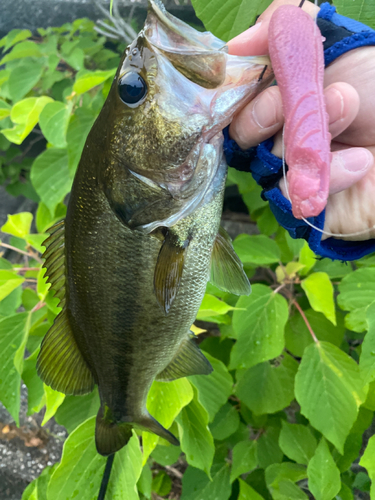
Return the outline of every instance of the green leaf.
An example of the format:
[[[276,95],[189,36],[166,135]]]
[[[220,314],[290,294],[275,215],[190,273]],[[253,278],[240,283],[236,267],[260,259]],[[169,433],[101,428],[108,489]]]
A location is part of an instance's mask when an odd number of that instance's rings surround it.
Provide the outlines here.
[[[229,480],[230,475],[228,465],[226,464],[219,467],[217,467],[211,481],[203,472],[190,466],[187,469],[182,479],[182,493],[181,500],[228,500],[231,494],[231,486]]]
[[[278,443],[279,437],[279,429],[275,427],[270,426],[262,433],[258,440],[258,459],[259,467],[264,469],[273,464],[281,462],[283,457],[283,453],[280,448]]]
[[[342,455],[344,443],[357,416],[358,408],[366,399],[366,391],[363,387],[363,382],[358,366],[352,358],[338,348],[326,342],[319,342],[309,346],[305,350],[296,378],[295,387],[296,398],[301,407],[301,412],[309,419],[310,423],[335,445]]]
[[[181,454],[181,450],[179,446],[170,445],[168,442],[168,446],[158,444],[152,453],[152,458],[159,464],[163,466],[173,465],[178,459]]]
[[[62,404],[65,398],[65,394],[59,392],[54,390],[48,386],[44,384],[44,389],[46,406],[46,410],[41,426],[45,425],[55,414],[60,405]]]
[[[268,0],[231,0],[224,3],[220,0],[191,0],[197,16],[201,19],[207,29],[223,40],[227,41],[243,32],[247,29],[255,22],[256,16],[262,13],[272,1]]]
[[[11,106],[6,102],[4,100],[0,99],[0,121],[9,116],[10,116],[11,108]],[[1,82],[0,85],[1,87]]]
[[[230,369],[237,368],[249,368],[259,363],[276,357],[281,354],[284,347],[284,328],[289,314],[287,300],[279,294],[273,292],[270,288],[263,285],[254,285],[250,296],[241,296],[237,303],[237,309],[243,308],[246,310],[235,310],[233,316],[233,327],[238,339],[232,350],[231,354]]]
[[[38,122],[40,114],[46,104],[52,101],[51,97],[44,96],[40,97],[32,97],[24,99],[16,103],[13,107],[10,115],[11,119],[16,125],[11,129],[5,129],[1,130],[4,136],[11,142],[17,144],[21,144],[23,141],[30,133]]]
[[[360,359],[360,366],[365,382],[371,382],[375,380],[375,302],[371,303],[366,310],[366,315],[368,326],[368,332],[365,337],[362,346],[361,354]]]
[[[282,420],[282,427],[279,438],[279,445],[281,449],[287,457],[299,463],[307,465],[314,454],[318,443],[308,427],[298,424],[290,424]]]
[[[237,431],[239,426],[240,420],[238,412],[235,407],[230,404],[231,403],[227,403],[221,407],[210,426],[210,430],[214,439],[219,440],[223,440],[227,438]]]
[[[172,486],[172,483],[171,478],[163,471],[161,471],[153,478],[152,483],[152,491],[156,493],[156,494],[160,496],[164,496],[168,495],[171,490]]]
[[[89,418],[97,414],[100,404],[100,403],[97,387],[90,393],[83,396],[66,396],[63,402],[55,414],[55,419],[57,423],[64,426],[69,433],[73,432],[79,425]]]
[[[345,327],[341,313],[337,317],[337,325],[335,326],[321,313],[316,312],[311,309],[306,309],[304,313],[312,329],[319,340],[327,341],[339,347],[341,345],[345,332]],[[313,339],[304,320],[297,310],[294,315],[290,317],[285,329],[285,346],[292,354],[298,357],[302,357],[304,351],[307,346],[313,343]]]
[[[350,313],[346,314],[345,319],[345,326],[350,330],[360,333],[364,332],[368,329],[368,324],[366,318],[366,313],[367,307],[363,307],[350,312]]]
[[[348,437],[345,442],[344,449],[344,454],[340,455],[335,449],[332,452],[333,457],[336,464],[340,472],[344,472],[348,470],[356,460],[360,454],[360,451],[362,447],[362,434],[356,433],[351,433]]]
[[[37,374],[36,369],[36,365],[37,357],[39,353],[39,348],[34,351],[32,355],[25,360],[22,375],[22,379],[26,385],[28,390],[28,410],[27,414],[30,415],[41,410],[44,405],[44,401],[42,401],[44,394],[44,390],[43,383]]]
[[[47,206],[51,213],[54,213],[56,207],[64,198],[71,188],[72,180],[69,172],[67,151],[64,149],[56,149],[52,148],[45,151],[37,157],[32,166],[31,173],[31,181],[36,191],[39,195],[42,201]]]
[[[182,410],[177,419],[182,450],[186,455],[186,459],[188,464],[205,471],[209,477],[215,450],[213,438],[208,428],[208,413],[199,402],[195,393],[193,400],[186,406]]]
[[[7,33],[7,35],[0,40],[0,47],[3,47],[3,51],[5,52],[9,50],[12,46],[32,36],[32,35],[31,31],[27,29],[23,30],[17,29],[13,29]]]
[[[106,458],[98,454],[95,447],[95,417],[92,417],[79,426],[68,438],[65,442],[61,462],[54,472],[49,483],[47,493],[48,498],[56,500],[69,500],[76,498],[83,500],[92,500],[97,498],[106,461]],[[108,497],[114,500],[139,500],[136,484],[140,476],[142,467],[142,458],[138,438],[133,431],[133,436],[125,447],[116,453],[107,493]]]
[[[205,320],[212,317],[225,315],[229,311],[236,309],[236,308],[231,306],[227,304],[223,301],[214,296],[209,294],[205,294],[198,313],[196,318],[200,320]]]
[[[20,387],[24,346],[26,342],[25,337],[27,336],[29,324],[29,313],[19,313],[0,320],[0,399],[15,421],[18,427],[19,425],[20,393]],[[17,359],[19,350],[22,350],[21,364]]]
[[[147,401],[147,408],[151,415],[162,425],[168,429],[171,425],[184,406],[190,403],[194,396],[193,389],[187,379],[183,378],[168,382],[154,382],[148,394]],[[159,442],[159,437],[151,433],[142,432],[143,448],[143,464],[145,464],[149,456]]]
[[[314,267],[317,262],[317,257],[313,251],[310,248],[307,242],[304,242],[304,245],[301,250],[299,256],[299,263],[303,265],[304,267],[300,274],[303,275],[307,275],[312,268]]]
[[[39,125],[46,139],[57,148],[64,148],[67,146],[66,135],[70,117],[70,110],[68,106],[61,102],[56,101],[47,104],[41,113],[39,119]]]
[[[31,224],[33,219],[33,215],[28,212],[23,212],[13,215],[8,215],[7,222],[1,227],[1,231],[15,236],[21,238],[25,238],[30,232]]]
[[[305,494],[295,483],[306,478],[306,471],[305,467],[300,465],[286,462],[281,464],[274,464],[268,467],[265,472],[265,475],[267,486],[271,493],[274,500],[306,500],[309,498]]]
[[[367,469],[367,471],[371,480],[371,487],[370,496],[373,498],[375,494],[375,436],[371,436],[368,442],[367,446],[359,463],[359,465]]]
[[[322,312],[335,326],[336,324],[335,305],[333,295],[333,286],[327,274],[322,272],[310,274],[305,280],[300,283],[306,294],[311,306],[316,312]]]
[[[257,467],[258,462],[257,451],[257,441],[246,440],[239,442],[235,445],[233,449],[232,460],[232,466],[230,478],[231,483],[238,477],[243,474],[250,472]]]
[[[354,500],[352,489],[348,487],[345,483],[342,483],[341,488],[337,496],[336,497],[337,500]]]
[[[66,137],[68,146],[67,147],[69,159],[69,170],[72,177],[75,172],[80,159],[87,136],[95,120],[96,116],[91,109],[83,108],[78,108],[70,120]]]
[[[314,455],[310,461],[307,468],[308,480],[308,486],[313,495],[316,500],[332,500],[341,489],[341,485],[340,472],[335,463],[329,450],[327,443],[323,437],[318,446]]]
[[[375,268],[369,268],[358,269],[344,277],[338,287],[340,293],[337,300],[339,305],[343,310],[352,311],[369,305],[374,301],[375,291]]]
[[[316,261],[314,268],[315,272],[321,271],[326,272],[331,279],[343,278],[344,277],[352,272],[351,266],[346,262],[334,261],[328,258],[324,258]]]
[[[24,41],[15,46],[12,51],[7,54],[1,59],[0,64],[1,66],[7,62],[12,61],[18,59],[23,59],[27,57],[39,57],[43,55],[38,44],[34,42],[30,41]]]
[[[137,487],[140,493],[142,493],[147,499],[151,500],[152,488],[152,473],[150,468],[148,464],[147,464],[143,467],[142,472],[137,484]]]
[[[266,266],[280,261],[280,250],[276,242],[270,238],[264,235],[260,235],[250,236],[245,234],[241,234],[235,239],[233,243],[234,248],[243,263],[246,263]]]
[[[294,380],[298,368],[298,364],[292,357],[285,353],[281,364],[271,364],[268,362],[262,363],[252,367],[245,372],[239,381],[235,392],[242,402],[257,415],[269,413],[274,413],[283,409],[289,405],[294,398]]]
[[[264,498],[248,484],[244,481],[241,479],[239,479],[240,490],[238,498],[238,500],[264,500]]]
[[[50,478],[57,465],[56,463],[53,467],[47,466],[42,472],[39,477],[30,483],[23,493],[21,500],[47,500],[47,489]]]
[[[190,376],[189,381],[194,385],[198,392],[198,401],[201,403],[208,413],[209,417],[209,422],[212,422],[217,412],[226,402],[232,392],[233,386],[233,379],[224,363],[204,352],[205,355],[213,367],[213,371],[210,375],[204,376]]]
[[[367,25],[373,29],[375,29],[375,19],[374,14],[375,4],[373,0],[352,0],[348,2],[344,0],[334,0],[333,3],[337,8],[338,12],[342,15],[361,22]]]
[[[14,290],[18,287],[24,282],[24,278],[11,271],[4,270],[0,270],[0,301],[6,297]]]
[[[0,301],[0,317],[5,316],[9,316],[15,314],[20,306],[22,302],[22,288],[23,287],[19,286],[10,293],[7,297]]]
[[[104,82],[109,78],[113,78],[116,72],[116,69],[112,69],[107,71],[102,71],[86,72],[76,80],[73,87],[73,91],[77,94],[81,94],[86,92],[90,90],[94,87]]]
[[[10,96],[14,102],[16,102],[23,98],[27,93],[37,85],[42,75],[44,67],[43,63],[39,62],[40,61],[25,60],[22,64],[16,67],[11,71],[8,82]]]

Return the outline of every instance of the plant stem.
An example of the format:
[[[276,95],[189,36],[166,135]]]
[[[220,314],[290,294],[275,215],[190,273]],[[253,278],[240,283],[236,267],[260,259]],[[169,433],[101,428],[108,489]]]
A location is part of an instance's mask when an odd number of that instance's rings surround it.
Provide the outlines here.
[[[295,299],[292,303],[292,305],[294,305],[301,315],[312,337],[314,341],[314,342],[318,343],[319,342],[314,332],[311,327],[307,318],[304,312],[296,300]]]
[[[42,259],[41,259],[35,254],[30,252],[26,252],[6,243],[0,242],[0,246],[4,247],[24,255],[26,256],[34,259],[41,263],[42,263]]]

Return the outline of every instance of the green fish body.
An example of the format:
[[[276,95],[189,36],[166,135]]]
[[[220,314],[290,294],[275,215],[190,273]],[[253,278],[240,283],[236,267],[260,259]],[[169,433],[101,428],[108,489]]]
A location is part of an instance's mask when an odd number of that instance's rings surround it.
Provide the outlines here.
[[[257,80],[264,67],[263,59],[233,58],[222,50],[223,43],[208,33],[199,33],[165,12],[161,4],[152,0],[145,27],[124,55],[106,102],[88,137],[74,181],[65,222],[61,222],[51,228],[44,255],[48,278],[56,295],[61,299],[62,310],[44,339],[38,361],[38,372],[46,384],[66,394],[85,394],[98,384],[101,406],[97,417],[96,442],[98,452],[109,456],[127,443],[133,427],[151,431],[175,444],[178,440],[148,413],[146,406],[147,395],[154,380],[171,380],[193,374],[209,374],[212,368],[192,339],[190,328],[195,319],[209,279],[221,288],[239,294],[250,294],[250,285],[226,233],[219,227],[227,169],[222,154],[222,128],[229,123],[234,112],[269,82],[271,74],[261,82]]]

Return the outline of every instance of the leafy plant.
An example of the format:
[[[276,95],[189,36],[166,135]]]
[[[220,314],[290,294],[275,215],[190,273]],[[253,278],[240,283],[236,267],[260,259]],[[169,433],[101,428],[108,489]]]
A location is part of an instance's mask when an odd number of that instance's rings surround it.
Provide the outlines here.
[[[249,174],[230,170],[228,184],[236,185],[260,235],[239,235],[233,243],[253,284],[253,292],[248,298],[221,292],[209,283],[198,317],[204,330],[194,327],[198,335],[208,329],[201,344],[215,371],[209,376],[195,376],[168,383],[154,382],[148,397],[148,409],[157,420],[180,437],[181,449],[173,447],[153,434],[142,432],[142,451],[136,434],[117,455],[107,494],[109,499],[178,498],[182,484],[181,500],[260,500],[304,499],[313,496],[318,500],[351,499],[356,488],[366,492],[375,476],[375,437],[363,440],[373,419],[375,407],[375,260],[370,256],[350,265],[317,258],[303,241],[293,239],[276,223],[267,204],[260,198],[260,189]],[[0,181],[12,195],[22,194],[39,204],[35,215],[25,212],[9,216],[1,231],[10,236],[9,243],[1,242],[2,249],[11,248],[21,257],[16,263],[0,257],[0,399],[19,426],[20,380],[28,387],[28,415],[46,408],[43,424],[53,417],[69,431],[61,462],[47,469],[25,489],[22,500],[96,499],[106,460],[96,453],[93,428],[99,402],[97,391],[83,397],[65,396],[42,384],[34,369],[41,341],[59,310],[46,285],[40,257],[46,230],[67,212],[64,200],[69,191],[86,136],[105,99],[123,47],[105,45],[105,39],[94,32],[92,21],[79,20],[61,27],[41,30],[33,38],[28,30],[14,30],[0,41],[3,52],[0,74]],[[238,10],[235,18],[225,21],[224,9],[214,17],[209,9],[217,4],[212,0],[203,13],[203,0],[192,1],[208,27],[226,39],[248,26],[240,23],[243,6],[251,5],[253,17],[269,3],[238,0],[225,3],[225,8]],[[40,154],[34,160],[28,154],[40,145]],[[350,2],[346,2],[340,11],[345,14]],[[357,466],[363,446],[367,446]]]

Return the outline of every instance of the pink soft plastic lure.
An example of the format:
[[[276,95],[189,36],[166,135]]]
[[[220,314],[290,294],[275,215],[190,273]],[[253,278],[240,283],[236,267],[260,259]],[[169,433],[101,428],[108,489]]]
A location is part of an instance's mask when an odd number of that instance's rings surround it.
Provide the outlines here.
[[[275,76],[281,92],[285,121],[284,138],[286,154],[285,158],[289,168],[287,176],[293,215],[298,218],[305,218],[318,215],[325,208],[329,192],[329,179],[331,158],[330,147],[331,136],[328,131],[328,116],[326,110],[323,91],[324,61],[322,38],[320,31],[311,17],[301,9],[292,5],[278,7],[271,19],[269,29],[269,50]]]

